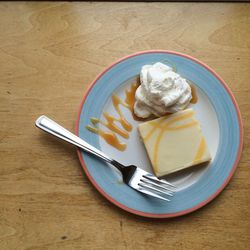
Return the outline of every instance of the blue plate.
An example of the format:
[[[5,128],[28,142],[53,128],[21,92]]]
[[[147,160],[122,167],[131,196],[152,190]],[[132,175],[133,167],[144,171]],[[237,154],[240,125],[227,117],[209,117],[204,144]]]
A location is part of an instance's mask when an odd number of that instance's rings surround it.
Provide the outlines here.
[[[175,66],[180,74],[184,77],[194,82],[198,90],[198,98],[201,98],[201,105],[197,107],[198,116],[203,113],[207,114],[207,122],[205,117],[200,116],[206,133],[205,134],[209,142],[210,146],[214,151],[211,163],[197,175],[194,174],[187,185],[181,182],[184,176],[180,175],[176,177],[175,181],[181,183],[182,188],[178,189],[171,202],[167,202],[151,198],[135,191],[120,181],[117,173],[105,163],[79,150],[78,155],[82,166],[89,179],[98,191],[110,201],[121,208],[132,213],[146,217],[163,218],[173,217],[183,215],[191,212],[205,205],[217,196],[227,184],[231,178],[235,170],[241,155],[243,141],[242,122],[239,110],[235,100],[231,92],[223,80],[210,68],[203,63],[189,56],[175,52],[165,51],[143,51],[126,57],[121,59],[110,66],[96,78],[83,98],[80,108],[77,122],[76,133],[81,137],[94,146],[106,152],[113,152],[112,157],[116,156],[116,151],[110,151],[99,138],[99,136],[86,130],[85,126],[89,124],[91,117],[101,117],[103,110],[109,109],[108,103],[112,94],[119,91],[128,82],[139,74],[142,66],[146,64],[151,64],[158,61],[167,62]],[[135,150],[134,155],[129,152],[132,157],[126,157],[126,150],[124,153],[124,157],[117,153],[117,160],[129,158],[139,158]],[[134,132],[133,136],[134,140],[136,136]]]

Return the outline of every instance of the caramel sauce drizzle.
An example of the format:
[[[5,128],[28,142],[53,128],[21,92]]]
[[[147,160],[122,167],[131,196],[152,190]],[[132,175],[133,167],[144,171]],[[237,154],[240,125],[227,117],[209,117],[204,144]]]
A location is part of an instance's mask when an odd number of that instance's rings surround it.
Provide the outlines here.
[[[197,103],[198,99],[198,98],[197,94],[196,89],[193,84],[190,84],[191,90],[192,98],[190,102],[190,103],[194,104]]]
[[[137,79],[137,82],[132,84],[130,88],[125,91],[126,96],[125,98],[125,102],[131,111],[132,112],[133,112],[133,108],[135,103],[135,94],[136,90],[139,86],[140,83]]]
[[[118,114],[119,118],[117,118],[105,112],[103,114],[105,121],[95,118],[91,118],[91,123],[95,126],[99,123],[107,128],[112,132],[108,132],[101,129],[99,127],[93,127],[89,125],[86,126],[87,129],[92,132],[98,134],[109,144],[121,151],[124,151],[126,148],[126,144],[121,142],[116,135],[117,134],[121,136],[126,139],[130,138],[129,137],[129,132],[133,129],[132,125],[128,122],[124,116],[120,106],[124,107],[131,111],[134,119],[136,119],[133,110],[134,105],[135,101],[135,92],[139,84],[138,79],[137,82],[132,84],[129,89],[126,90],[125,93],[126,96],[124,101],[120,99],[117,95],[113,94],[112,97],[112,103],[114,108]],[[117,126],[116,123],[120,123],[123,129]]]
[[[118,119],[118,120],[122,126],[125,130],[130,131],[132,130],[132,125],[127,121],[119,107],[121,105],[130,110],[130,107],[123,101],[118,97],[118,96],[114,95],[112,97],[112,102],[115,109],[119,115],[120,119]]]
[[[137,81],[137,82],[132,84],[130,89],[125,91],[126,96],[125,101],[125,102],[128,106],[130,110],[134,120],[141,121],[146,119],[141,118],[136,116],[134,112],[134,105],[136,100],[135,99],[135,94],[136,90],[139,86],[140,84],[140,80],[138,76]]]
[[[129,136],[128,132],[119,128],[115,123],[115,121],[117,121],[119,122],[120,120],[112,116],[105,112],[103,114],[104,118],[105,116],[106,121],[103,121],[99,119],[95,118],[91,118],[91,121],[93,125],[99,123],[106,127],[112,131],[127,139],[129,138]]]
[[[162,129],[159,134],[156,140],[154,147],[153,158],[153,163],[152,161],[153,166],[155,166],[156,171],[157,169],[158,163],[157,158],[158,160],[158,150],[160,142],[165,131],[163,130],[165,129]]]
[[[205,151],[206,144],[204,136],[203,138],[202,136],[198,150],[195,157],[193,161],[193,165],[194,164],[200,161]]]
[[[126,144],[119,141],[119,140],[116,135],[112,132],[107,132],[99,128],[96,128],[89,125],[87,125],[86,128],[90,131],[99,135],[109,144],[121,151],[124,151],[126,148]]]

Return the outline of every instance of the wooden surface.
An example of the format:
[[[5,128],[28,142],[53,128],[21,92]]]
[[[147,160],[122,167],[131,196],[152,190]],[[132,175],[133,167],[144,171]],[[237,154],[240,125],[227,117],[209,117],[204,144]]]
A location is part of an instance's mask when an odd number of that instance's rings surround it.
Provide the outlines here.
[[[0,122],[0,250],[29,249],[119,249],[249,249],[250,239],[250,208],[249,204],[250,176],[250,120],[250,5],[233,3],[208,4],[202,3],[47,3],[15,3],[1,2],[0,7]],[[82,171],[74,148],[58,141],[35,128],[34,121],[40,114],[47,114],[70,129],[74,129],[79,104],[84,93],[95,76],[111,63],[121,57],[134,52],[148,49],[164,49],[173,50],[189,54],[205,62],[217,71],[228,84],[237,99],[241,111],[244,124],[244,148],[241,161],[232,180],[220,196],[207,206],[187,216],[169,220],[156,220],[146,219],[132,215],[117,208],[101,196],[91,185]]]

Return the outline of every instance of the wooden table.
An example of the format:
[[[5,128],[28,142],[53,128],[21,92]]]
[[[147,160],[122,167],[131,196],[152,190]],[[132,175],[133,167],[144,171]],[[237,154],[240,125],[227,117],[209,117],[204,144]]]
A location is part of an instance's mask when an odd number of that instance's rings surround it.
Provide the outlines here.
[[[250,239],[250,208],[249,204],[250,174],[250,120],[250,5],[233,3],[75,3],[24,3],[15,3],[1,2],[0,7],[0,60],[1,64],[0,103],[0,157],[1,161],[0,174],[0,250],[29,249],[137,249],[249,249]],[[82,170],[77,157],[75,148],[58,141],[35,128],[34,121],[40,114],[46,114],[73,130],[75,125],[78,108],[82,97],[87,88],[96,75],[111,63],[121,57],[134,52],[149,49],[166,49],[186,53],[203,61],[215,69],[229,85],[237,100],[241,111],[244,124],[244,148],[240,163],[234,177],[223,193],[207,206],[189,215],[169,220],[151,220],[132,215],[117,208],[106,200],[92,187]]]

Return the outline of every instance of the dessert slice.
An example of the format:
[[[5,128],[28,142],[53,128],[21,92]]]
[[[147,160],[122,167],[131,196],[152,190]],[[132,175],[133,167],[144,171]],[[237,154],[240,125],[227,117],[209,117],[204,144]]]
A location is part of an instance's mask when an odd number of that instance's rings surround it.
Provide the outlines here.
[[[158,177],[184,169],[189,167],[195,165],[211,160],[211,158],[204,136],[203,136],[199,122],[195,118],[195,112],[191,109],[188,109],[143,123],[138,126],[138,129],[150,159],[154,172]]]

